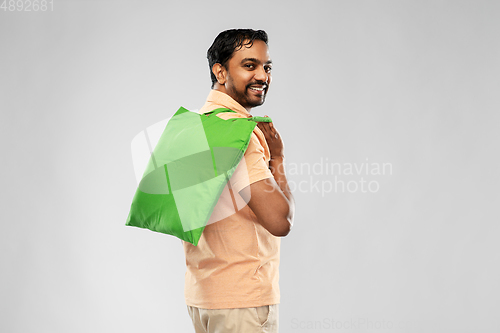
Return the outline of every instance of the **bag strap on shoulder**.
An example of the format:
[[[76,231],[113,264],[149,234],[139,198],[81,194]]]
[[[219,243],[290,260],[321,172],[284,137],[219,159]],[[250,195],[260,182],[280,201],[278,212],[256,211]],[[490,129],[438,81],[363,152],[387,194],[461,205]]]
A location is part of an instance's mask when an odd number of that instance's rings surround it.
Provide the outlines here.
[[[244,118],[235,118],[231,120],[235,121],[233,120],[244,119],[249,121],[262,122],[272,122],[272,119],[269,117],[252,116],[254,117]],[[227,108],[219,108],[214,110],[203,113],[204,115],[212,117],[219,113],[226,112],[228,112],[237,113],[237,112]]]

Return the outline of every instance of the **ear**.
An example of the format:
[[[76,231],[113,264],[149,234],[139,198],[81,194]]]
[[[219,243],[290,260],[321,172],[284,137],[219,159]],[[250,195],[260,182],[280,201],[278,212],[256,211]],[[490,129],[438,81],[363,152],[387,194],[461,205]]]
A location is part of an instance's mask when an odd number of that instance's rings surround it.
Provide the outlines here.
[[[220,85],[224,85],[226,82],[226,74],[227,72],[224,66],[223,66],[219,63],[215,63],[212,68],[212,71],[215,76],[217,80]]]

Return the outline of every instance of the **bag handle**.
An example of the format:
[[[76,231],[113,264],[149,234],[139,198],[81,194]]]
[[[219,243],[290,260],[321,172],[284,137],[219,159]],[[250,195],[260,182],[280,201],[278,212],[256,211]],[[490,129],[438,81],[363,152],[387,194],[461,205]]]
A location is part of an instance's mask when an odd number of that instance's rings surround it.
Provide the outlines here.
[[[253,117],[243,118],[234,118],[233,121],[239,119],[244,119],[249,121],[262,122],[272,122],[272,120],[270,117],[252,116]],[[219,108],[214,110],[203,113],[205,115],[211,117],[215,116],[216,114],[224,112],[227,112],[238,113],[228,108]]]
[[[251,120],[257,122],[272,122],[272,119],[269,117],[254,116],[246,119]]]

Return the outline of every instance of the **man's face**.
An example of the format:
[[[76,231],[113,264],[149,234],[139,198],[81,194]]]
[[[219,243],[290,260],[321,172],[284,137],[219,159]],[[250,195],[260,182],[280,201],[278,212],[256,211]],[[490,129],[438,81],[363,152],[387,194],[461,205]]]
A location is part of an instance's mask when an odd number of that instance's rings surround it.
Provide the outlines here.
[[[271,81],[271,71],[272,63],[269,54],[268,47],[264,41],[254,39],[252,47],[245,46],[234,52],[232,57],[226,65],[227,71],[227,79],[225,85],[227,94],[244,107],[248,109],[254,107],[259,106],[263,104]]]

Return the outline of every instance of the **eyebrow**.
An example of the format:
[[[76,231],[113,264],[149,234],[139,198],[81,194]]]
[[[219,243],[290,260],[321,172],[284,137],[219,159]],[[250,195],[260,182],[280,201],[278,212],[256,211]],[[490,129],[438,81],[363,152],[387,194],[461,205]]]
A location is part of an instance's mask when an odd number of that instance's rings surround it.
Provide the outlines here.
[[[245,62],[249,61],[254,62],[259,64],[263,63],[261,61],[255,58],[245,58],[241,60],[241,64],[243,64]],[[267,60],[269,61],[265,62],[266,65],[271,64],[272,64],[272,60]]]

